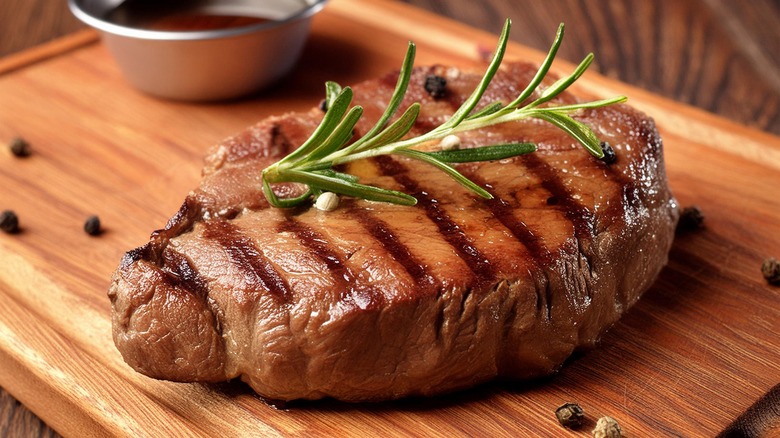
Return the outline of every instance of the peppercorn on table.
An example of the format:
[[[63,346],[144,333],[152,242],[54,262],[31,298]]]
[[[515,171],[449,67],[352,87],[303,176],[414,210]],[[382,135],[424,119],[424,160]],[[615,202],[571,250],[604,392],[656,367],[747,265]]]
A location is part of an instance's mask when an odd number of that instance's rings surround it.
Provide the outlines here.
[[[465,67],[482,67],[484,48],[492,48],[497,37],[390,1],[334,0],[315,21],[312,38],[301,65],[280,87],[255,98],[219,104],[199,105],[162,101],[140,94],[125,83],[106,50],[91,32],[76,33],[41,61],[15,65],[0,77],[0,140],[22,137],[30,143],[32,154],[23,158],[0,152],[0,207],[13,209],[19,218],[19,233],[0,235],[0,384],[60,432],[72,435],[264,435],[512,435],[585,436],[601,416],[612,416],[629,436],[714,436],[780,381],[780,292],[761,277],[761,263],[780,249],[776,223],[780,204],[769,187],[780,187],[780,140],[589,72],[577,85],[579,92],[599,97],[627,94],[632,104],[655,117],[664,138],[671,187],[683,206],[697,204],[706,216],[703,228],[677,235],[669,265],[645,297],[604,338],[601,347],[571,360],[557,375],[542,382],[487,385],[447,397],[355,405],[332,402],[303,403],[288,410],[270,408],[239,383],[210,386],[153,381],[130,370],[112,344],[106,288],[111,274],[124,251],[145,242],[151,230],[161,227],[178,208],[182,196],[198,183],[202,156],[211,145],[268,115],[317,106],[325,79],[348,84],[397,68],[409,38],[418,44],[418,64],[447,63]],[[566,402],[577,402],[585,412],[585,425],[579,433],[561,428],[554,410]],[[507,57],[540,61],[544,55],[511,43]],[[85,220],[94,214],[100,217],[102,233],[94,237],[84,231]],[[558,63],[553,70],[569,70],[572,66]]]

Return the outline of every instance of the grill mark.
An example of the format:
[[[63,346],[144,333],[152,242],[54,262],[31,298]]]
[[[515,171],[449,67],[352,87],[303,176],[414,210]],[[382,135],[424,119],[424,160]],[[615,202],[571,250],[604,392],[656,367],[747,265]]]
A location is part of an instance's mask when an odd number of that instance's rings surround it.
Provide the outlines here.
[[[140,247],[128,251],[124,254],[119,266],[122,269],[127,269],[136,262],[145,261],[161,268],[164,262],[162,253],[166,250],[169,240],[192,229],[201,212],[201,206],[195,198],[188,196],[174,216],[170,218],[164,229],[159,229],[153,232],[148,243]]]
[[[559,175],[559,170],[554,168],[545,162],[536,154],[527,154],[520,158],[530,172],[540,179],[542,187],[550,193],[555,200],[555,204],[560,207],[566,219],[572,224],[578,247],[577,250],[582,254],[587,254],[583,249],[583,242],[591,242],[595,235],[595,221],[594,214],[586,207],[574,198],[572,191],[565,186]],[[547,319],[551,318],[551,312],[553,300],[553,294],[549,278],[548,277],[544,293],[544,305]],[[587,294],[591,292],[586,289]]]
[[[542,306],[545,310],[544,316],[547,321],[551,320],[552,306],[553,290],[552,292],[551,282],[550,278],[544,278],[544,293],[542,294],[539,287],[536,288],[537,292],[537,314],[541,314]]]
[[[529,171],[540,178],[542,187],[550,193],[555,201],[554,204],[560,206],[565,218],[573,225],[579,253],[589,260],[587,249],[597,233],[595,214],[574,198],[572,192],[565,186],[556,169],[545,162],[535,154],[529,154],[522,157]],[[608,223],[621,222],[628,208],[637,209],[641,203],[639,189],[634,181],[626,176],[614,166],[608,166],[605,172],[610,181],[618,185],[622,192],[621,202],[610,205],[600,216]],[[617,300],[623,305],[627,300],[623,293],[619,293]],[[548,313],[552,297],[548,289],[546,294]],[[586,286],[585,291],[588,297],[592,297],[590,288]],[[590,261],[588,264],[592,274],[593,267]],[[600,166],[606,164],[599,162]]]
[[[267,290],[271,295],[287,303],[292,297],[292,292],[289,286],[277,271],[271,263],[255,245],[253,241],[247,237],[235,226],[224,220],[204,221],[205,228],[202,236],[221,245],[235,267],[243,272],[245,278],[249,284],[253,286],[255,290]]]
[[[401,242],[389,226],[383,221],[373,216],[368,212],[364,210],[354,208],[350,210],[351,215],[357,219],[368,233],[381,244],[384,249],[402,266],[419,287],[424,288],[432,287],[435,283],[434,278],[426,271],[425,267],[411,252],[408,247]]]
[[[162,255],[164,263],[161,269],[166,275],[172,284],[191,292],[198,297],[204,300],[208,297],[208,288],[206,280],[200,274],[195,267],[191,264],[189,259],[179,252],[167,246]]]
[[[291,217],[287,217],[287,219],[279,223],[277,229],[278,232],[288,232],[294,234],[299,241],[320,260],[325,264],[342,290],[346,290],[347,286],[355,282],[355,277],[351,271],[346,267],[343,261],[339,256],[325,241],[324,237],[306,225],[298,221]]]
[[[545,162],[535,154],[527,154],[520,158],[526,165],[527,169],[541,180],[542,187],[550,193],[556,200],[566,218],[574,226],[575,236],[579,239],[592,239],[595,233],[595,228],[594,214],[586,207],[574,198],[573,194],[564,184],[562,180],[559,176],[559,171]]]
[[[552,292],[550,288],[550,280],[544,276],[543,266],[552,265],[554,256],[535,233],[525,223],[514,216],[514,209],[509,202],[499,196],[493,186],[475,174],[473,167],[464,166],[460,169],[466,177],[484,188],[492,195],[493,199],[482,199],[483,203],[497,220],[512,233],[515,238],[529,251],[532,261],[539,269],[533,270],[532,275],[536,280],[537,284],[535,288],[537,296],[536,311],[538,315],[542,315],[542,308],[544,308],[544,316],[548,321],[551,315],[552,297]],[[545,285],[543,297],[538,284],[543,281]]]
[[[337,284],[337,288],[341,291],[341,300],[353,303],[362,309],[379,309],[385,301],[381,292],[374,286],[361,284],[354,273],[342,258],[327,242],[325,237],[307,225],[289,216],[278,224],[277,231],[293,233],[298,240],[316,257],[323,262],[331,273],[333,278]]]
[[[418,205],[423,208],[427,216],[437,227],[441,235],[458,253],[473,273],[475,282],[471,287],[482,287],[493,281],[496,277],[495,268],[480,250],[474,246],[471,240],[449,216],[439,204],[437,199],[427,192],[421,189],[418,183],[408,175],[406,167],[402,164],[387,156],[380,156],[373,159],[377,162],[380,171],[386,176],[390,176],[408,192],[418,200]]]
[[[464,175],[480,186],[486,189],[493,197],[493,199],[482,199],[483,203],[497,220],[512,233],[515,238],[522,243],[529,252],[536,265],[547,264],[552,263],[553,255],[536,234],[522,221],[516,218],[514,214],[515,209],[509,202],[498,195],[494,187],[476,174],[472,169],[465,166],[459,169]]]
[[[156,231],[155,234],[164,234],[168,238],[180,235],[193,228],[194,222],[200,218],[202,207],[199,202],[194,196],[190,195],[185,200],[177,212],[167,223],[164,230]]]
[[[209,290],[208,283],[200,274],[187,257],[179,252],[168,247],[163,250],[162,256],[163,264],[161,271],[165,274],[164,279],[171,285],[182,289],[192,294],[203,301],[204,305],[209,311],[213,317],[215,329],[224,346],[223,326],[221,314],[217,309],[214,301],[208,297]]]
[[[268,147],[269,156],[274,157],[281,157],[287,155],[293,148],[293,146],[283,129],[283,125],[277,121],[272,124],[270,131],[269,148]]]
[[[150,242],[144,245],[133,249],[126,252],[123,256],[120,263],[120,269],[124,270],[130,268],[131,265],[137,262],[142,260],[147,261],[151,261],[153,255],[152,252],[152,246]]]

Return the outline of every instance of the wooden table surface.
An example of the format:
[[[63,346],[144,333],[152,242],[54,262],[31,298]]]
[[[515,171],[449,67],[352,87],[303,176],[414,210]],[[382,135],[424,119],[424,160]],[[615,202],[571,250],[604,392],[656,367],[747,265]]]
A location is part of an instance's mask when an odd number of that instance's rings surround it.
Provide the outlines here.
[[[498,33],[505,17],[511,17],[515,24],[512,38],[525,45],[543,50],[548,48],[550,35],[560,21],[567,24],[567,42],[558,57],[575,62],[591,51],[596,54],[595,70],[622,81],[775,134],[780,133],[780,0],[613,0],[558,0],[554,2],[540,2],[535,0],[401,0],[476,27]],[[68,12],[65,0],[3,0],[0,4],[0,59],[84,27]],[[0,436],[57,436],[54,432],[4,390],[0,389]]]

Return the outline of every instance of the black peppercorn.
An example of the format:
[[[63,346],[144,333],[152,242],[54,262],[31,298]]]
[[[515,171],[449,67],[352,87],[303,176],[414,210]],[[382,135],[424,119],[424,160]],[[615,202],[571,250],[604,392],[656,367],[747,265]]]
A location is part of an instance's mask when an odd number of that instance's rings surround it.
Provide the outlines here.
[[[8,210],[4,210],[0,215],[0,228],[5,232],[10,234],[15,233],[19,231],[19,224],[18,217],[14,211]]]
[[[10,142],[9,147],[13,155],[17,157],[23,158],[31,155],[31,147],[27,141],[19,137],[17,137]]]
[[[440,76],[436,75],[428,75],[425,80],[424,88],[435,100],[444,96],[446,92],[446,79]]]
[[[694,206],[685,207],[681,212],[677,228],[679,230],[685,231],[703,228],[704,216],[699,207],[694,205]]]
[[[323,113],[326,113],[328,110],[328,103],[327,99],[323,99],[320,101],[319,108]]]
[[[616,154],[614,150],[609,143],[605,142],[601,142],[600,146],[601,146],[604,155],[601,159],[604,163],[608,164],[612,164],[616,162],[617,158]]]
[[[772,257],[771,257],[763,261],[761,269],[763,275],[767,282],[772,285],[780,285],[780,261]]]
[[[101,225],[99,217],[95,215],[91,215],[93,216],[88,217],[84,224],[84,231],[88,234],[94,236],[98,236],[101,232]]]
[[[580,428],[582,426],[584,417],[584,411],[577,403],[566,403],[556,409],[555,414],[560,424],[567,428],[574,429]]]

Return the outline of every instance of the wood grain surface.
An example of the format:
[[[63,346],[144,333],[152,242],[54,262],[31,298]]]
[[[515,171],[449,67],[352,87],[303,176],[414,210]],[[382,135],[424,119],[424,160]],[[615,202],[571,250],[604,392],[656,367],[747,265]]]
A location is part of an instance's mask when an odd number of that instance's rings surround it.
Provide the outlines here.
[[[516,25],[512,39],[528,46],[543,50],[547,47],[549,30],[560,22],[566,22],[569,44],[562,48],[559,57],[575,62],[591,51],[596,54],[595,68],[608,76],[670,98],[699,107],[745,124],[780,134],[780,0],[731,1],[727,0],[620,0],[616,1],[558,0],[551,2],[528,0],[492,0],[476,2],[469,0],[403,0],[409,3],[489,31],[498,32],[505,17],[513,17]]]
[[[780,68],[776,54],[780,52],[780,4],[776,1],[729,2],[725,0],[590,2],[570,0],[551,2],[488,0],[480,3],[462,0],[407,0],[411,4],[495,33],[507,15],[516,21],[512,39],[537,49],[547,49],[551,30],[561,21],[567,22],[567,38],[560,56],[574,62],[590,50],[597,54],[596,69],[611,78],[627,82],[648,91],[722,115],[740,123],[780,134]],[[760,179],[729,174],[750,190],[751,196],[766,203],[757,211],[750,201],[748,222],[716,217],[710,227],[716,232],[683,237],[672,255],[672,264],[659,281],[659,287],[623,325],[624,334],[610,334],[605,341],[606,348],[587,356],[598,361],[627,360],[629,365],[640,363],[648,352],[636,352],[636,357],[622,358],[619,346],[626,336],[651,337],[644,322],[656,312],[669,312],[669,302],[697,316],[706,310],[696,308],[712,278],[729,280],[728,289],[743,289],[761,296],[770,310],[758,318],[759,332],[777,330],[777,294],[737,268],[719,266],[699,253],[701,246],[727,258],[730,263],[754,263],[779,245],[776,237],[761,242],[762,233],[746,228],[746,223],[776,229],[777,202],[761,194]],[[66,11],[64,2],[37,0],[5,0],[0,6],[0,57],[0,62],[25,58],[23,49],[82,28]],[[676,112],[661,117],[671,133],[667,141],[685,143],[692,136],[684,132],[687,127],[709,138],[716,133],[722,138],[746,143],[737,158],[741,171],[750,171],[751,176],[764,176],[764,184],[776,183],[777,166],[761,165],[761,157],[778,158],[776,137],[764,137],[735,125],[716,124],[714,131],[709,130],[711,121],[690,108],[672,107]],[[4,391],[0,393],[0,436],[51,436],[55,433]],[[226,121],[219,107],[189,108],[196,118],[209,125],[212,141],[255,121],[267,107],[253,102],[238,103],[238,115]],[[737,418],[760,394],[778,382],[777,366],[763,364],[763,371],[773,373],[759,382],[740,382],[746,386],[735,398],[735,406],[717,408],[718,420],[695,420],[710,433],[725,425],[724,418]],[[705,178],[679,164],[673,174],[680,199],[693,202],[705,194],[717,195],[707,186]],[[111,229],[105,238],[122,250],[149,231],[148,221],[155,224],[175,210],[176,200],[167,199],[143,223],[131,227],[133,238]],[[642,394],[665,382],[659,370],[645,369],[655,380],[655,385],[612,386],[613,397],[623,397],[623,405],[602,405],[618,409],[641,404]],[[671,153],[671,159],[696,161],[720,170],[733,155],[717,155],[701,159],[697,152],[724,147],[707,140],[705,146],[697,144],[692,151]],[[180,166],[178,178],[195,176],[204,144],[196,137],[192,141],[201,145],[166,158],[186,162]],[[683,355],[728,362],[709,349],[714,339],[703,346],[682,341]],[[588,367],[575,365],[556,380],[559,389],[569,385],[584,390],[591,389],[576,382]],[[0,126],[3,141],[22,127],[41,128],[34,122],[14,124],[4,111]],[[731,195],[707,201],[709,207],[729,210],[748,202]],[[77,63],[86,63],[96,58],[109,66],[111,62],[99,48],[91,48],[75,57]],[[724,317],[712,323],[724,325],[744,339],[754,339],[758,333],[744,330]],[[666,103],[658,104],[651,94],[638,94],[645,110],[670,110]],[[714,298],[726,302],[734,311],[753,312],[744,303],[734,302],[722,293]],[[609,92],[622,88],[611,81],[595,81],[594,92]],[[735,376],[726,374],[701,378],[700,385]],[[675,328],[685,323],[676,315],[663,323]],[[680,281],[689,294],[680,298],[673,293]],[[665,424],[654,430],[681,431],[686,427]],[[606,380],[618,375],[616,369],[608,369],[598,377]],[[69,210],[62,215],[71,219],[90,212]],[[102,73],[116,76],[117,72],[102,64],[95,67]],[[425,403],[400,408],[416,411],[430,409]],[[175,180],[173,186],[191,187],[194,180]],[[444,53],[445,58],[464,54],[456,48]],[[737,352],[761,354],[761,349],[746,351],[737,344]],[[507,398],[497,397],[489,403],[506,403]],[[163,188],[172,181],[157,180],[156,185]],[[524,392],[507,397],[524,398]],[[674,351],[665,351],[671,357],[676,357]],[[386,58],[377,67],[385,68]],[[169,108],[161,112],[171,117]],[[441,411],[455,408],[438,406]],[[52,419],[62,425],[63,418]],[[424,31],[415,32],[422,39]]]

